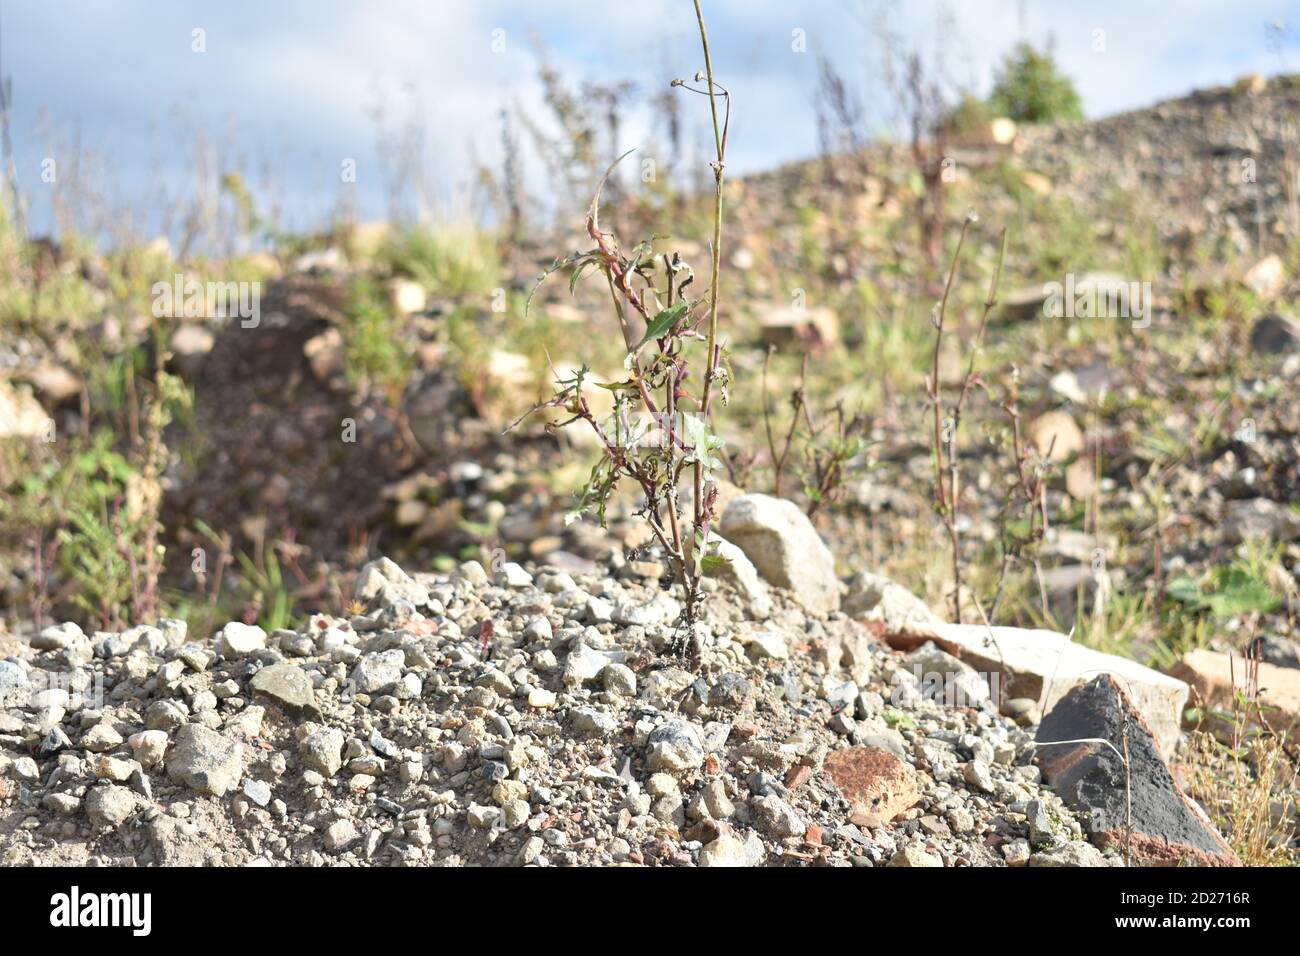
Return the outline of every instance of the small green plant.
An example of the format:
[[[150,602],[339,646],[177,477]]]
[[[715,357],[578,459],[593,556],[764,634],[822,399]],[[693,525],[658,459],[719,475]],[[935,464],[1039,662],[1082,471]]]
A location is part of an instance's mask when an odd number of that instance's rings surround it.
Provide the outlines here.
[[[951,110],[946,119],[946,125],[953,134],[960,135],[980,131],[988,125],[991,118],[988,104],[970,91],[966,91],[961,96],[956,106]]]
[[[841,491],[848,466],[870,446],[866,434],[870,424],[862,413],[846,413],[842,402],[835,403],[826,414],[814,415],[805,391],[807,354],[802,359],[799,384],[790,395],[790,419],[778,452],[768,400],[768,360],[773,352],[770,348],[763,365],[763,418],[772,470],[772,494],[782,496],[785,471],[788,464],[794,467],[808,503],[805,509],[810,518],[823,507],[833,503]],[[796,450],[795,459],[791,458],[791,450]]]
[[[111,433],[100,431],[91,445],[72,458],[73,476],[45,476],[64,489],[62,501],[68,523],[57,534],[59,567],[74,589],[70,600],[108,630],[131,620],[152,620],[160,613],[159,585],[164,557],[159,516],[162,495],[160,479],[169,454],[162,435],[176,412],[189,407],[190,393],[178,378],[159,370],[146,397],[140,429],[129,458],[113,449]],[[138,404],[133,378],[127,388],[131,408]]]
[[[1050,50],[1038,50],[1028,43],[1020,43],[1008,54],[996,74],[988,106],[995,114],[1009,117],[1017,122],[1040,123],[1083,119],[1081,99],[1070,79],[1060,72]]]
[[[1207,611],[1216,618],[1226,619],[1249,613],[1268,613],[1280,605],[1281,599],[1274,591],[1268,579],[1268,567],[1276,563],[1276,550],[1271,555],[1260,553],[1260,545],[1248,542],[1241,557],[1230,564],[1217,567],[1199,579],[1184,575],[1171,579],[1166,587],[1168,596],[1193,611]]]
[[[248,615],[256,617],[258,622],[265,630],[270,631],[289,627],[292,621],[293,599],[284,582],[279,560],[274,549],[269,549],[258,561],[241,551],[236,555],[250,596]]]
[[[195,520],[195,528],[215,549],[214,566],[199,575],[199,600],[184,603],[186,619],[204,622],[210,628],[226,613],[222,610],[227,567],[236,562],[239,573],[233,576],[233,611],[247,621],[257,623],[268,631],[291,627],[298,596],[286,584],[278,551],[284,550],[289,558],[289,568],[303,581],[304,577],[292,557],[292,544],[288,542],[268,544],[261,536],[255,540],[252,554],[242,551],[234,552],[230,534],[218,532],[201,520]]]
[[[915,729],[915,721],[912,715],[888,705],[882,712],[882,718],[889,727],[896,730],[910,730]]]
[[[466,229],[443,229],[436,231],[425,228],[413,228],[396,233],[381,249],[380,258],[386,261],[393,274],[414,279],[436,294],[452,297],[486,294],[499,283],[500,268],[495,248],[487,235]]]
[[[413,368],[413,359],[402,343],[400,321],[387,306],[379,290],[371,279],[360,279],[353,284],[347,313],[348,320],[342,329],[343,343],[343,366],[349,381],[355,388],[376,392],[387,400],[390,407],[397,407]]]
[[[550,427],[559,428],[582,421],[596,432],[602,451],[573,516],[592,509],[603,525],[607,500],[620,480],[631,479],[642,491],[641,512],[668,561],[685,597],[679,624],[679,639],[689,640],[698,613],[702,574],[723,559],[714,553],[716,535],[711,535],[717,491],[713,475],[723,465],[717,455],[722,443],[710,428],[714,400],[726,403],[729,377],[718,338],[718,314],[725,158],[730,108],[730,93],[715,81],[702,9],[696,0],[695,7],[706,67],[695,78],[703,88],[675,79],[672,86],[709,97],[716,159],[711,163],[715,186],[710,285],[704,298],[692,298],[687,292],[696,277],[679,255],[657,254],[651,238],[624,252],[613,232],[602,230],[599,214],[602,189],[614,166],[602,177],[587,212],[584,230],[594,245],[586,251],[559,259],[541,278],[567,267],[572,291],[585,276],[599,273],[607,285],[626,349],[623,381],[590,382],[586,365],[567,377],[556,372],[556,395],[535,408],[559,408],[569,417]],[[613,392],[613,413],[602,420],[593,411],[585,391],[592,385]],[[684,501],[683,486],[691,488],[689,511]],[[725,113],[719,116],[719,98],[725,102]]]
[[[101,501],[98,512],[86,507],[78,507],[67,516],[71,526],[59,531],[60,554],[64,571],[77,588],[71,601],[106,630],[117,629],[126,618],[132,587],[129,564],[122,543],[131,541],[134,532],[119,499],[112,502]]]

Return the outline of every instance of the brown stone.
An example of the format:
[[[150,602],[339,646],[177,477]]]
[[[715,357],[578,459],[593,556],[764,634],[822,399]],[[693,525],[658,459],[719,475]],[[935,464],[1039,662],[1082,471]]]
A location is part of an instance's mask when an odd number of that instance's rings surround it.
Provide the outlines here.
[[[1246,690],[1246,661],[1238,654],[1230,661],[1228,655],[1205,649],[1196,649],[1185,655],[1170,673],[1188,683],[1192,689],[1190,701],[1206,715],[1213,711],[1232,714],[1235,694]],[[1270,727],[1281,735],[1300,739],[1300,669],[1278,666],[1261,661],[1258,665],[1258,701],[1265,713]],[[1243,715],[1251,723],[1257,723],[1259,708],[1252,707]],[[1214,730],[1222,730],[1212,720],[1211,725]]]
[[[1071,416],[1063,411],[1056,410],[1047,412],[1031,423],[1026,431],[1026,437],[1029,443],[1033,445],[1041,456],[1055,463],[1067,461],[1071,456],[1082,453],[1085,447],[1083,434]]]
[[[921,799],[914,770],[894,754],[884,749],[872,747],[853,747],[833,752],[826,757],[822,767],[832,778],[853,808],[852,822],[865,827],[880,827],[916,804]]]
[[[793,790],[797,789],[805,783],[811,776],[812,772],[812,768],[806,765],[801,764],[790,768],[785,777],[785,784],[788,789]]]
[[[839,322],[836,313],[825,307],[811,308],[794,306],[770,312],[761,319],[762,343],[779,347],[798,344],[811,349],[822,349],[835,345],[839,339]]]
[[[1286,276],[1284,264],[1278,255],[1272,254],[1256,262],[1244,275],[1244,284],[1253,291],[1264,301],[1270,301],[1276,298],[1284,291],[1286,284]]]

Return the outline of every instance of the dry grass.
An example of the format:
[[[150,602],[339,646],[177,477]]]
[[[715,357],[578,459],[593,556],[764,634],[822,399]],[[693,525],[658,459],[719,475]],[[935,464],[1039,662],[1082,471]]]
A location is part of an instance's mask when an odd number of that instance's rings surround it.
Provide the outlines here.
[[[1190,793],[1207,811],[1243,862],[1249,866],[1300,866],[1300,849],[1297,845],[1300,828],[1297,812],[1296,788],[1300,778],[1300,769],[1285,748],[1283,738],[1268,731],[1253,735],[1234,750],[1207,732],[1197,731],[1190,737],[1189,760],[1191,768]]]

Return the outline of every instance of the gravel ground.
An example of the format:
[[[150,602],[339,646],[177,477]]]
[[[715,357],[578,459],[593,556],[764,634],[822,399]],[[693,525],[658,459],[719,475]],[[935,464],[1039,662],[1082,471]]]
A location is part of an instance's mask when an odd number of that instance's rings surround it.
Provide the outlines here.
[[[924,696],[908,656],[886,649],[870,623],[835,612],[810,616],[784,591],[773,589],[762,620],[753,619],[750,600],[718,581],[696,632],[703,649],[695,669],[671,655],[678,602],[656,583],[505,564],[494,575],[472,561],[448,575],[409,575],[384,558],[365,568],[357,585],[367,613],[349,618],[315,615],[301,631],[274,632],[232,622],[205,641],[175,621],[86,636],[74,625],[55,626],[16,643],[0,677],[0,851],[9,865],[454,865],[899,866],[1107,865],[1119,862],[1083,840],[1079,821],[1039,784],[1030,730],[999,714],[991,700],[960,708]]]

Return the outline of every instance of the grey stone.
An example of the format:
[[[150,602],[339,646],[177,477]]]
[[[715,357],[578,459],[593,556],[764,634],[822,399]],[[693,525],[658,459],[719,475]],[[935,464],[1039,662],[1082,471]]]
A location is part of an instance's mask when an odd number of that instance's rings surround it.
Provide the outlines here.
[[[908,668],[918,680],[922,696],[928,699],[936,699],[949,706],[974,707],[989,699],[991,694],[987,679],[958,658],[937,647],[933,642],[927,642],[907,656]]]
[[[698,863],[699,867],[745,867],[750,865],[744,842],[733,834],[723,833],[700,849]]]
[[[238,659],[261,650],[265,649],[267,635],[260,626],[243,624],[239,622],[229,622],[215,636],[215,648],[220,655],[228,659]]]
[[[64,623],[47,627],[31,638],[31,646],[37,650],[62,650],[68,647],[77,639],[84,638],[84,633],[79,626],[72,622]]]
[[[72,747],[72,743],[60,726],[51,728],[38,746],[38,754],[43,757],[49,757]]]
[[[221,797],[236,787],[243,772],[244,762],[242,747],[237,743],[199,724],[186,724],[178,730],[166,759],[167,774],[173,781],[184,784],[201,793]]]
[[[754,797],[750,802],[751,811],[758,825],[773,836],[782,839],[787,837],[800,835],[806,832],[807,824],[799,814],[780,797],[775,795]]]
[[[114,785],[102,785],[91,789],[85,799],[85,809],[93,826],[115,828],[121,826],[136,810],[136,795],[126,788]]]
[[[407,601],[417,609],[429,603],[429,594],[426,588],[419,584],[394,562],[385,556],[363,566],[354,584],[354,594],[358,600],[368,603],[372,607],[390,607],[399,601]]]
[[[761,620],[767,618],[771,612],[771,604],[768,590],[757,569],[741,548],[729,541],[719,538],[715,546],[716,556],[721,559],[721,563],[711,564],[706,574],[730,584],[745,602],[753,618]]]
[[[577,732],[587,734],[609,735],[614,733],[619,727],[619,721],[611,714],[605,711],[590,707],[572,708],[569,713],[569,724]]]
[[[1056,837],[1050,817],[1042,801],[1038,800],[1029,801],[1026,810],[1026,817],[1029,830],[1029,841],[1032,847],[1037,848],[1053,846],[1056,841]]]
[[[1075,688],[1048,712],[1037,731],[1038,758],[1044,777],[1068,807],[1085,816],[1089,838],[1100,847],[1130,848],[1135,859],[1155,865],[1231,865],[1237,862],[1234,852],[1180,789],[1166,765],[1154,738],[1119,682],[1111,675],[1101,675]],[[1077,740],[1110,742],[1110,746],[1093,743],[1057,743]]]
[[[910,844],[896,852],[890,860],[888,867],[922,868],[936,868],[944,866],[943,861],[940,857],[930,853],[917,844]]]
[[[320,710],[315,698],[312,682],[308,674],[297,665],[285,663],[262,668],[253,677],[249,684],[250,690],[278,706],[286,713],[294,717],[320,716]]]
[[[264,781],[253,779],[247,779],[244,784],[242,792],[247,798],[260,807],[265,807],[269,804],[272,797],[271,787]]]
[[[993,793],[995,789],[988,765],[981,760],[972,760],[963,765],[963,777],[966,782],[982,793]]]
[[[356,843],[360,836],[355,824],[350,820],[345,820],[334,821],[326,830],[324,836],[324,845],[326,850],[332,853],[340,853]]]
[[[623,664],[617,663],[611,663],[606,665],[598,675],[602,681],[605,691],[627,697],[635,697],[637,692],[637,676],[630,668]]]
[[[1230,542],[1237,543],[1250,539],[1256,539],[1286,542],[1300,538],[1300,516],[1286,504],[1263,498],[1228,501],[1225,529]]]
[[[709,706],[731,709],[740,709],[753,697],[753,687],[741,673],[727,672],[721,675],[709,690],[708,699]]]
[[[342,752],[346,741],[344,733],[336,728],[325,728],[308,735],[299,744],[299,754],[305,766],[322,774],[327,778],[333,777],[341,768],[343,764]]]
[[[846,590],[841,609],[850,616],[880,621],[889,633],[904,633],[939,620],[925,602],[901,585],[882,575],[864,571],[851,576],[846,583]]]
[[[28,679],[25,671],[17,664],[7,660],[0,660],[0,706],[10,706],[17,702],[20,693],[28,689]]]
[[[1273,355],[1300,352],[1300,323],[1277,314],[1267,314],[1256,319],[1251,329],[1250,340],[1251,349],[1258,355]]]
[[[381,693],[391,688],[401,680],[406,657],[402,650],[394,648],[389,650],[362,655],[349,676],[357,692],[370,694]]]
[[[1095,846],[1083,841],[1070,841],[1048,851],[1035,853],[1030,857],[1028,863],[1030,867],[1101,867],[1109,865],[1106,859]]]
[[[696,729],[685,721],[671,720],[652,731],[648,738],[647,767],[651,772],[661,770],[678,773],[697,768],[702,765],[705,754]]]

